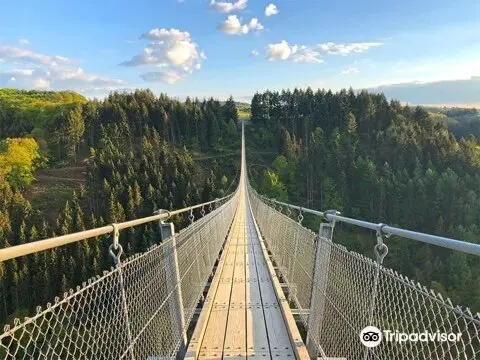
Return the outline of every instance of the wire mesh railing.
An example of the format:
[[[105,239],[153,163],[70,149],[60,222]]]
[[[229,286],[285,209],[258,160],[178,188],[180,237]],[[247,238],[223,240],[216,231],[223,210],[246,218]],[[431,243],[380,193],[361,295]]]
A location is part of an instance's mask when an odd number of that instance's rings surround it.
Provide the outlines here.
[[[250,188],[251,203],[255,218],[274,260],[286,283],[294,306],[301,310],[301,321],[307,330],[307,345],[312,358],[361,359],[380,359],[384,360],[399,359],[453,359],[472,360],[480,358],[480,314],[474,315],[468,309],[453,305],[451,301],[392,270],[381,265],[387,249],[383,243],[376,246],[377,262],[332,242],[333,227],[331,223],[324,223],[318,235],[300,225],[304,215],[300,212],[297,221],[270,206],[276,202],[268,202]],[[381,241],[383,234],[377,231],[377,240]]]
[[[12,326],[6,326],[0,337],[0,358],[8,360],[27,359],[97,359],[101,360],[120,359],[162,359],[174,357],[185,340],[185,334],[226,237],[238,203],[238,192],[228,201],[197,221],[190,217],[191,225],[148,251],[118,262],[115,267],[77,287],[43,308],[37,308],[37,314],[22,321],[17,319]]]

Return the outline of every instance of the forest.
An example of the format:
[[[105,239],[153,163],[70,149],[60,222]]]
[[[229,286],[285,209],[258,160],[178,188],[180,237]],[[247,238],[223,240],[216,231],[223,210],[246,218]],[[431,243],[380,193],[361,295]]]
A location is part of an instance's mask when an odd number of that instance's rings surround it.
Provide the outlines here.
[[[480,212],[480,147],[474,136],[456,139],[443,122],[437,122],[425,108],[403,106],[397,101],[388,101],[383,94],[343,90],[339,92],[294,89],[280,92],[268,91],[254,95],[251,107],[251,125],[246,133],[250,141],[246,148],[270,148],[274,157],[261,159],[254,154],[247,155],[251,176],[260,192],[277,199],[313,209],[336,209],[346,216],[377,223],[381,222],[417,231],[446,236],[476,243],[480,243],[480,230],[478,223]],[[386,241],[390,250],[384,264],[451,298],[453,303],[469,306],[474,311],[480,311],[480,263],[476,257],[393,237]],[[334,239],[346,245],[349,249],[361,252],[373,258],[374,235],[356,228],[338,225]],[[318,231],[318,223],[309,223],[314,231]]]
[[[80,96],[69,93],[65,96],[39,92],[10,94],[11,102],[4,98],[0,104],[0,178],[0,248],[18,245],[41,239],[65,234],[150,215],[157,209],[176,209],[220,197],[233,190],[238,164],[219,163],[215,160],[200,168],[193,159],[193,152],[217,153],[229,150],[238,151],[240,142],[237,126],[238,114],[233,98],[223,104],[213,99],[204,100],[188,99],[182,103],[164,95],[156,96],[148,90],[139,90],[132,93],[113,93],[103,100],[83,101]],[[107,250],[112,240],[106,236],[99,239],[87,240],[52,250],[0,263],[0,323],[11,323],[13,318],[32,315],[36,306],[50,301],[113,265]],[[36,187],[35,177],[39,168],[54,169],[76,164],[80,161],[86,164],[82,184],[73,187],[59,210],[49,206],[40,211],[36,198],[29,200],[30,191]],[[145,250],[160,240],[157,225],[152,224],[122,232],[120,241],[128,256]],[[186,224],[186,219],[178,218],[173,220],[179,228]],[[44,104],[36,109],[38,117],[33,116],[31,104]],[[47,108],[51,111],[47,117],[42,110]],[[47,194],[51,197],[57,197],[54,190]]]
[[[465,108],[426,108],[431,114],[432,118],[436,121],[444,123],[454,135],[458,138],[473,136],[478,139],[480,138],[480,110],[473,108],[469,109]]]
[[[158,208],[173,209],[223,196],[236,187],[240,141],[237,123],[240,116],[247,119],[249,108],[244,104],[237,105],[231,97],[228,101],[188,99],[182,102],[144,90],[127,93],[114,92],[102,100],[86,100],[78,94],[0,90],[0,247],[7,247],[148,215]],[[248,168],[253,187],[268,196],[314,209],[337,209],[344,215],[374,222],[382,222],[418,231],[447,236],[479,243],[480,235],[477,220],[480,214],[480,148],[475,136],[456,136],[428,109],[403,106],[398,101],[389,101],[381,94],[343,90],[339,92],[294,89],[280,92],[268,91],[254,95],[251,105],[251,119],[246,131]],[[45,303],[113,265],[106,248],[112,243],[110,237],[101,237],[0,264],[0,323],[11,323],[13,318],[31,315],[37,305]],[[480,264],[475,257],[390,237],[387,241],[390,250],[384,264],[451,298],[453,303],[465,305],[476,311],[480,310]],[[43,184],[48,190],[44,197],[57,199],[57,206],[42,203],[33,195],[42,181],[40,173],[47,170],[72,172],[79,170],[81,179],[62,194],[50,183]],[[144,251],[159,241],[158,226],[150,225],[123,232],[120,239],[127,256]],[[371,233],[338,225],[334,240],[373,258],[374,239]],[[305,224],[316,231],[320,219],[306,219]],[[174,222],[180,227],[186,224],[186,219],[178,218]],[[198,159],[208,159],[200,167]]]

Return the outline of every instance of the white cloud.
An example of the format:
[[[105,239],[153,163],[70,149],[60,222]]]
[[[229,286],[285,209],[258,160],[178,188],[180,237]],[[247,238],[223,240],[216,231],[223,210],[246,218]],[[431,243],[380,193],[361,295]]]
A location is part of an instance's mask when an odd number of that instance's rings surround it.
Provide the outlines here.
[[[38,53],[33,52],[33,51],[13,46],[5,45],[0,45],[0,57],[6,62],[17,63],[21,62],[33,64],[55,66],[64,65],[68,65],[76,62],[71,59],[61,56],[50,56]]]
[[[264,28],[262,24],[261,24],[257,18],[252,18],[248,26],[250,30],[260,31],[264,30]]]
[[[172,84],[192,73],[193,71],[201,68],[202,61],[206,59],[205,54],[198,49],[198,45],[193,41],[189,33],[176,29],[161,29],[155,28],[143,34],[140,38],[145,40],[149,40],[150,44],[145,48],[141,54],[135,56],[130,60],[123,62],[121,65],[133,67],[137,66],[150,65],[160,68],[165,68],[166,70],[162,72],[152,72],[144,74],[141,77],[146,81],[163,81],[168,84]]]
[[[285,40],[283,40],[279,43],[275,44],[269,44],[267,47],[267,56],[268,60],[288,60],[291,55],[293,50]]]
[[[22,38],[17,42],[21,45],[28,45],[30,44],[29,40],[25,38]]]
[[[149,72],[141,75],[142,79],[149,82],[157,82],[162,81],[166,83],[171,85],[176,83],[184,78],[181,73],[177,72],[173,70],[167,70],[169,71],[157,72]]]
[[[275,44],[269,44],[267,47],[267,59],[271,61],[282,60],[289,60],[295,62],[299,62],[314,63],[319,64],[324,62],[320,57],[320,53],[307,46],[303,45],[289,45],[287,41],[283,40],[279,43]]]
[[[272,3],[271,3],[266,7],[265,11],[265,15],[268,17],[275,15],[277,15],[279,13],[278,9],[276,5]]]
[[[328,43],[318,44],[317,48],[320,52],[332,55],[340,55],[345,56],[354,53],[361,53],[366,51],[373,47],[377,47],[382,45],[382,43],[378,42],[353,43],[338,44],[331,42],[326,42]]]
[[[118,79],[113,79],[102,76],[87,73],[81,68],[74,69],[63,69],[58,72],[56,68],[50,73],[50,77],[54,79],[54,83],[57,87],[64,88],[64,86],[72,86],[76,88],[81,88],[88,87],[97,88],[114,89],[123,84],[123,81]]]
[[[232,2],[228,2],[211,0],[210,5],[212,7],[219,12],[226,13],[228,13],[237,10],[242,10],[246,8],[247,6],[248,0],[239,0]]]
[[[47,90],[45,89],[50,89],[50,82],[47,80],[43,78],[39,78],[34,80],[34,84],[35,88],[40,89]]]
[[[248,34],[250,30],[255,31],[260,31],[264,29],[263,25],[259,21],[257,18],[252,18],[248,24],[242,24],[239,18],[235,15],[229,15],[226,20],[219,25],[220,30],[225,33],[229,35],[244,35]]]
[[[230,15],[225,21],[220,24],[220,27],[221,31],[227,34],[232,35],[243,35],[248,34],[249,30],[249,29],[248,25],[244,24],[242,25],[239,18],[235,15]]]
[[[17,79],[20,81],[27,80],[31,78],[35,70],[31,69],[14,69],[12,70],[4,71],[0,71],[0,86],[5,86],[8,82],[17,81]]]
[[[114,89],[123,83],[123,81],[84,72],[84,70],[74,65],[78,62],[63,56],[52,56],[34,52],[13,46],[5,45],[0,45],[0,56],[7,67],[14,67],[14,69],[2,71],[0,73],[0,86],[4,86],[10,81],[16,81],[16,85],[20,88],[33,88],[58,90],[62,89],[83,90],[96,89],[100,88],[110,90]]]
[[[342,70],[341,73],[345,75],[352,74],[357,74],[359,73],[359,69],[358,68],[350,67],[352,68],[347,68]]]
[[[260,53],[256,50],[252,50],[250,53],[251,56],[258,56],[259,54]]]
[[[303,62],[320,64],[324,62],[320,57],[320,53],[306,46],[299,46],[293,49],[296,49],[292,55],[292,60],[295,62]]]
[[[13,75],[17,76],[28,77],[33,75],[34,71],[33,69],[16,69],[9,72]]]

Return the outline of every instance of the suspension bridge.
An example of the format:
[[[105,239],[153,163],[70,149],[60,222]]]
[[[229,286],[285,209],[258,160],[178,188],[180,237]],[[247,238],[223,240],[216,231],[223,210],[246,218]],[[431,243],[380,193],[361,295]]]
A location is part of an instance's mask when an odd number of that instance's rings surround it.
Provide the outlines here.
[[[453,305],[451,301],[383,265],[383,260],[388,254],[387,237],[391,235],[467,253],[480,259],[480,245],[343,217],[334,211],[322,212],[299,207],[263,197],[250,187],[246,174],[244,130],[242,126],[241,174],[237,191],[224,198],[178,210],[161,211],[149,217],[8,248],[0,249],[0,262],[111,233],[112,241],[109,252],[116,266],[37,309],[36,314],[5,327],[0,337],[0,358],[5,359],[111,359],[141,360],[188,359],[267,359],[271,360],[344,359],[480,359],[480,316],[463,307]],[[152,222],[159,222],[163,243],[133,257],[124,258],[119,236],[122,230]],[[375,260],[351,251],[334,242],[334,225],[341,222],[375,232]],[[386,336],[375,348],[363,345],[359,334],[369,325],[396,335]],[[402,341],[402,334],[423,333],[433,334],[456,334],[455,340],[439,337],[429,341]],[[323,219],[317,234],[302,226],[303,216],[306,212]],[[188,217],[191,224],[177,233],[168,219],[181,213]],[[195,220],[194,211],[202,215]]]

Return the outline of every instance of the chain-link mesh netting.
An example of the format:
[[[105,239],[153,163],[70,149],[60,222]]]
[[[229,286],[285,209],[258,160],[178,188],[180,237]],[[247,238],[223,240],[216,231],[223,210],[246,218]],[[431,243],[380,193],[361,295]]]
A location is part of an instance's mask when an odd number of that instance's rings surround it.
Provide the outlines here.
[[[293,301],[297,309],[306,310],[310,310],[310,305],[315,259],[315,243],[316,235],[310,230],[303,227],[299,223],[285,215],[269,207],[265,204],[251,191],[250,199],[253,213],[256,220],[259,225],[262,235],[266,240],[270,251],[275,262],[288,286],[291,300]],[[303,310],[301,317],[304,326],[307,326],[308,317]]]
[[[225,240],[237,206],[238,196],[234,196],[230,201],[203,217],[162,244],[123,261],[113,269],[73,290],[43,309],[39,308],[36,315],[23,321],[16,320],[12,327],[6,327],[4,333],[0,335],[0,359],[94,359],[98,360],[121,359],[165,359],[175,355],[181,344],[198,302],[201,298],[215,261]]]
[[[474,360],[480,358],[480,316],[471,314],[469,310],[453,306],[449,300],[364,256],[347,249],[324,238],[320,238],[317,261],[315,265],[315,243],[318,237],[295,221],[264,203],[254,192],[250,191],[254,214],[267,244],[292,294],[295,305],[302,309],[310,309],[309,317],[303,317],[302,321],[307,327],[309,347],[319,351],[319,357],[346,359],[380,359],[384,360],[401,359],[423,360],[430,359],[451,359]],[[388,341],[386,332],[379,346],[368,348],[360,342],[360,332],[367,326],[375,326],[382,331],[392,330],[392,341]],[[455,334],[455,341],[436,339],[432,341],[394,341],[406,335],[395,335],[395,332],[407,334],[427,332],[435,337],[439,334]],[[420,339],[425,339],[425,335],[420,335]]]

